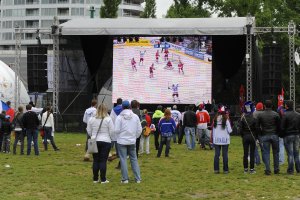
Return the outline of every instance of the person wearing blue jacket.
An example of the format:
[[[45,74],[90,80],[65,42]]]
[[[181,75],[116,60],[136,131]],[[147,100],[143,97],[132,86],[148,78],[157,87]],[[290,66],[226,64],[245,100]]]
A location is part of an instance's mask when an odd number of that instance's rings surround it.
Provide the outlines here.
[[[158,158],[159,156],[160,158],[164,143],[166,146],[165,153],[165,157],[169,157],[170,142],[173,134],[175,133],[176,124],[174,120],[171,116],[171,111],[168,109],[166,109],[164,113],[164,117],[159,121],[158,127],[161,134],[161,140],[157,155]]]

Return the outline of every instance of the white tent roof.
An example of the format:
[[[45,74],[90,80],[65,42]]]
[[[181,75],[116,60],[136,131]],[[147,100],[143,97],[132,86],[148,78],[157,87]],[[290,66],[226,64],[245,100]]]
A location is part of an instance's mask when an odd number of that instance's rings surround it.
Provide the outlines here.
[[[60,25],[62,28],[62,35],[241,35],[245,34],[244,28],[247,23],[247,17],[235,17],[233,18],[171,18],[155,19],[149,18],[115,18],[117,19],[99,18],[87,19],[82,18],[74,19]],[[252,21],[254,21],[253,17]]]

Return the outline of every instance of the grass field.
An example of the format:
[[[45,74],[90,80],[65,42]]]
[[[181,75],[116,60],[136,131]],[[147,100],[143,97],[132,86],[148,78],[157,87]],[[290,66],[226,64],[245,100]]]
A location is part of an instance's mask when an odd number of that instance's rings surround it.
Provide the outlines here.
[[[232,143],[229,148],[229,174],[213,174],[213,160],[214,152],[209,150],[202,150],[198,147],[195,151],[187,151],[185,145],[172,144],[169,158],[156,158],[156,152],[151,144],[151,155],[140,155],[139,162],[141,168],[142,184],[137,184],[132,181],[128,184],[120,184],[121,175],[119,170],[115,169],[117,160],[108,163],[107,177],[110,182],[109,184],[93,184],[92,179],[92,162],[83,162],[85,134],[77,134],[65,133],[56,135],[56,142],[61,151],[56,152],[50,147],[48,151],[44,153],[41,142],[39,146],[41,151],[40,156],[19,156],[19,145],[17,155],[0,153],[0,186],[1,190],[0,199],[31,199],[113,199],[226,199],[300,199],[300,175],[286,175],[286,162],[281,167],[281,175],[264,176],[264,165],[257,166],[257,174],[252,175],[243,173],[242,158],[242,147],[240,137],[232,136]],[[131,168],[129,175],[133,179]],[[150,141],[153,142],[153,136]]]

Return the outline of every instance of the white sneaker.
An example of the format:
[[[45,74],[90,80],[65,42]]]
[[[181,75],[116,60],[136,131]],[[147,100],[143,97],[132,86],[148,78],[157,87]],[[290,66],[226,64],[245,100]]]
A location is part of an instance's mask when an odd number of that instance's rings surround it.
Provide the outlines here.
[[[122,180],[121,183],[124,184],[128,184],[129,183],[128,180]]]
[[[105,181],[101,181],[101,184],[105,184],[110,182],[107,180]]]
[[[93,181],[94,184],[95,182],[95,184],[100,182],[98,181],[100,180],[96,181]]]
[[[140,180],[135,182],[138,184],[142,183],[141,182]]]

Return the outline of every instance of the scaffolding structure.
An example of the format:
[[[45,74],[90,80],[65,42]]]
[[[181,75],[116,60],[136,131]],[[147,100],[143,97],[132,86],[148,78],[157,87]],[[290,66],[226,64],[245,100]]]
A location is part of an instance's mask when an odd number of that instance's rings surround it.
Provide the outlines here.
[[[297,32],[295,23],[292,20],[287,27],[256,27],[250,15],[247,19],[247,24],[244,28],[244,35],[246,35],[246,87],[247,95],[246,97],[247,101],[252,101],[253,95],[252,96],[253,88],[253,66],[253,35],[261,33],[271,33],[275,32],[288,33],[289,37],[289,58],[290,94],[290,98],[294,103],[294,109],[295,107],[295,65],[294,61],[295,55],[294,56],[295,46],[295,36]],[[21,33],[32,33],[45,34],[51,36],[53,43],[53,54],[54,58],[53,69],[53,100],[52,104],[54,115],[56,122],[58,121],[58,115],[59,111],[58,107],[59,101],[59,88],[60,82],[59,77],[59,38],[61,34],[61,28],[59,25],[58,18],[54,16],[54,22],[50,29],[45,29],[23,28],[16,27],[15,30],[16,47],[15,52],[16,50],[15,67],[15,72],[18,77],[20,70],[21,43]],[[20,88],[19,79],[16,79],[15,85],[17,86],[15,90],[15,102],[19,101]]]

